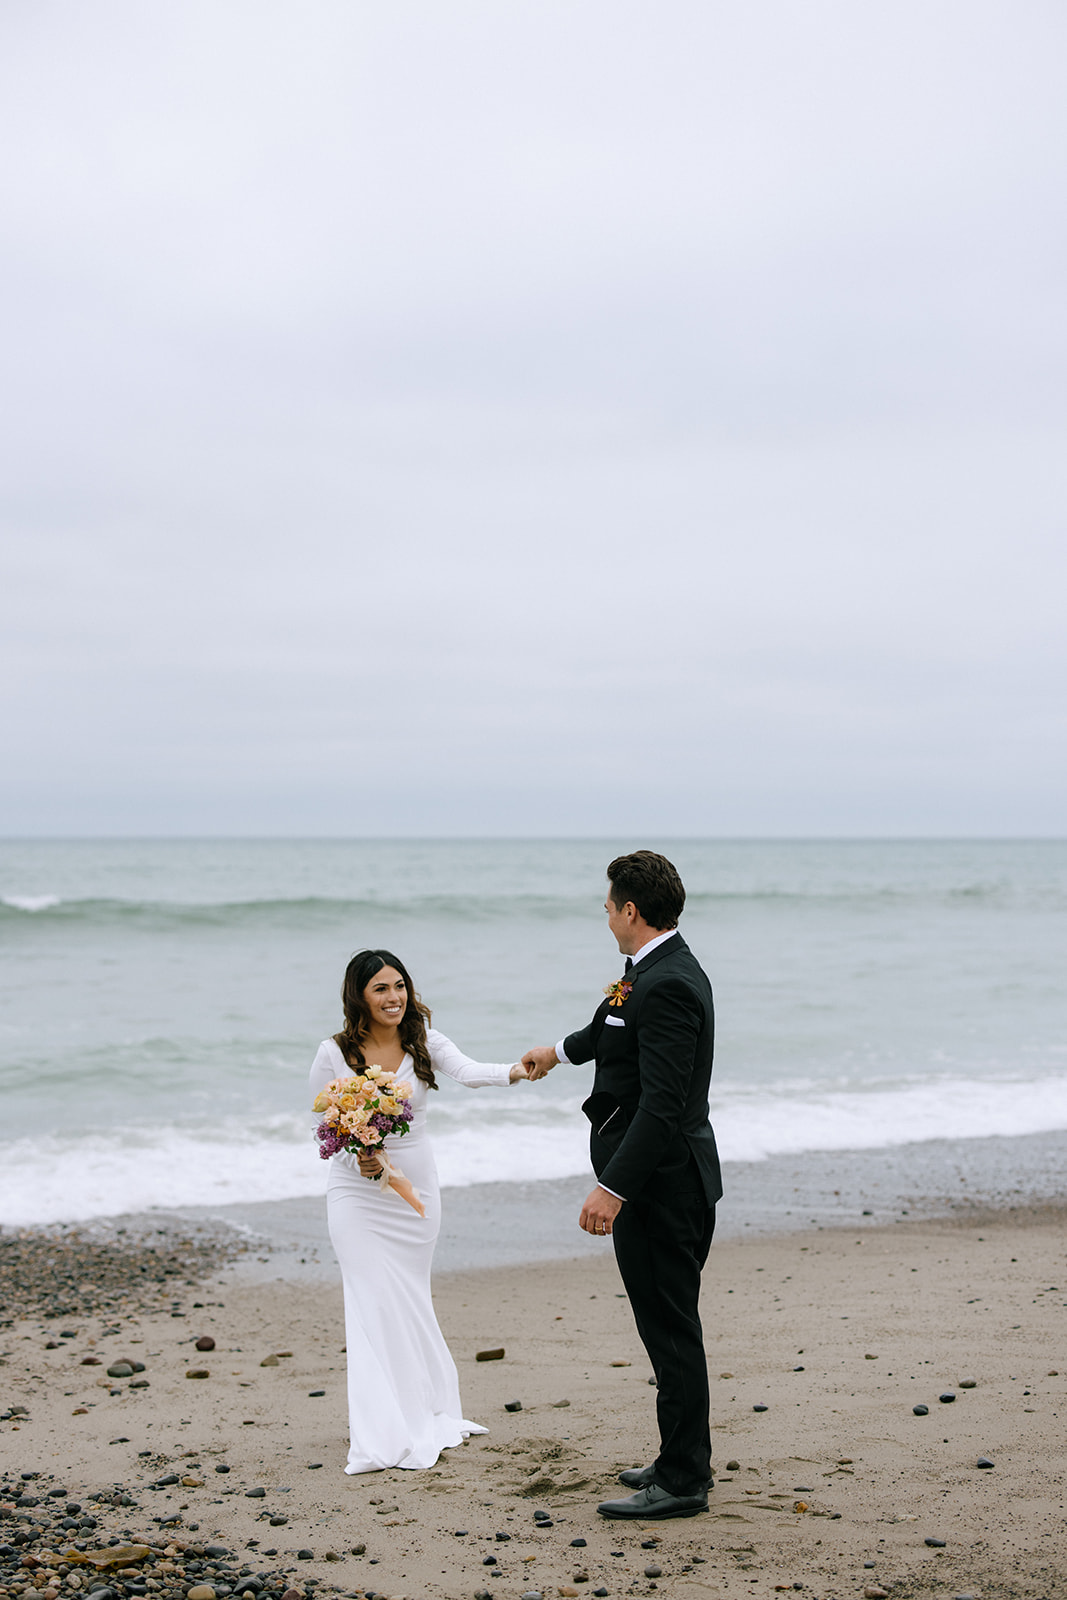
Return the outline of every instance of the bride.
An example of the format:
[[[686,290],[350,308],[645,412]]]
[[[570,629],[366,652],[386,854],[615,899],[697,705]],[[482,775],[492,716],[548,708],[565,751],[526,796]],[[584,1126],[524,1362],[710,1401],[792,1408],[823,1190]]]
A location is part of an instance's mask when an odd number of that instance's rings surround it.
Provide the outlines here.
[[[441,1072],[470,1088],[506,1085],[527,1077],[524,1065],[478,1065],[434,1028],[402,962],[387,950],[366,950],[351,958],[342,987],[344,1029],[320,1045],[309,1074],[313,1096],[335,1079],[374,1064],[413,1084],[411,1131],[384,1141],[389,1157],[415,1186],[426,1212],[424,1217],[374,1179],[382,1165],[375,1153],[333,1155],[326,1194],[329,1232],[342,1272],[346,1327],[350,1445],[345,1472],[352,1474],[393,1467],[429,1468],[443,1450],[457,1445],[470,1434],[488,1431],[462,1417],[457,1371],[437,1323],[431,1300],[430,1269],[441,1218],[437,1171],[426,1131],[426,1099]]]

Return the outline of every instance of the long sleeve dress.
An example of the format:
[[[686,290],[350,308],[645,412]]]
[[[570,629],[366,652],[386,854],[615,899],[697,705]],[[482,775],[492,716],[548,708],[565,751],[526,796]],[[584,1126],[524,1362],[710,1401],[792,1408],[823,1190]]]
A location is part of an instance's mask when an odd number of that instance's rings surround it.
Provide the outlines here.
[[[439,1328],[432,1305],[430,1273],[441,1213],[438,1175],[426,1127],[427,1085],[416,1078],[409,1056],[397,1076],[413,1084],[413,1120],[408,1134],[386,1138],[385,1149],[417,1189],[427,1214],[423,1218],[400,1197],[361,1175],[356,1156],[342,1153],[331,1158],[327,1190],[328,1231],[342,1272],[346,1329],[350,1446],[345,1470],[348,1475],[393,1467],[428,1468],[436,1462],[442,1449],[458,1446],[469,1434],[488,1431],[462,1417],[457,1371]],[[508,1085],[511,1065],[476,1064],[437,1029],[427,1030],[427,1042],[434,1071],[472,1088]],[[333,1080],[352,1073],[335,1039],[321,1042],[309,1075],[313,1097]]]

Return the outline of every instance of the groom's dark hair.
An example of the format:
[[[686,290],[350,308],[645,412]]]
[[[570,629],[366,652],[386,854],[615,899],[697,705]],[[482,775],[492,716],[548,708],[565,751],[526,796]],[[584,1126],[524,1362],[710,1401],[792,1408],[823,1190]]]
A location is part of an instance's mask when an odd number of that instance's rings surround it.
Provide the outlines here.
[[[661,930],[675,927],[684,908],[686,895],[679,875],[673,864],[663,856],[647,850],[640,850],[614,859],[607,868],[611,900],[617,908],[631,901],[649,926]]]

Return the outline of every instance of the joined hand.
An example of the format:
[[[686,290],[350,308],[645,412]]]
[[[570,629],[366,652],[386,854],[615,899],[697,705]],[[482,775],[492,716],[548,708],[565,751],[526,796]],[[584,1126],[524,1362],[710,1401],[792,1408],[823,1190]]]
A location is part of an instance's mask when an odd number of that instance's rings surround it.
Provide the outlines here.
[[[526,1067],[528,1081],[537,1081],[546,1076],[558,1063],[554,1046],[533,1047],[522,1056],[522,1064]]]

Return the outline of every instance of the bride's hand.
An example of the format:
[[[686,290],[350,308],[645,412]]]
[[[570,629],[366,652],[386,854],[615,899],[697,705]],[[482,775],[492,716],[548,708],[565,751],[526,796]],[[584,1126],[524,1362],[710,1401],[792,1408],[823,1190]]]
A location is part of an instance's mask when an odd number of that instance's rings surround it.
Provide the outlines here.
[[[383,1166],[379,1157],[374,1151],[360,1150],[358,1157],[359,1166],[362,1175],[368,1178],[374,1178],[382,1172]]]
[[[526,1065],[522,1062],[512,1065],[510,1070],[509,1079],[509,1084],[528,1079],[529,1075]]]

